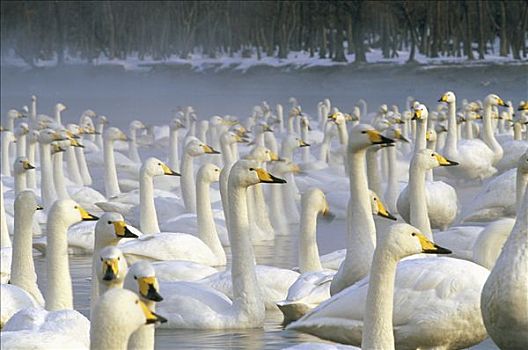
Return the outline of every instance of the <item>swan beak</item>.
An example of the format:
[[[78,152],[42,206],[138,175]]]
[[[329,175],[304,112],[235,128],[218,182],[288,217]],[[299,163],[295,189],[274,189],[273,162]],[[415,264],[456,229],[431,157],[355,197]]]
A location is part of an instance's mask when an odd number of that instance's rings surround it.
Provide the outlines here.
[[[93,215],[89,213],[83,208],[79,206],[77,206],[77,208],[79,211],[81,215],[82,221],[95,221],[99,219],[98,217]]]
[[[278,178],[269,173],[265,170],[261,168],[257,168],[254,170],[256,170],[258,177],[261,183],[286,183],[286,180]]]
[[[333,121],[337,120],[336,119],[337,113],[338,112],[331,114],[327,116],[327,119]]]
[[[71,138],[70,141],[71,145],[75,147],[85,148],[84,147],[84,145],[83,145],[78,142],[76,138]]]
[[[422,253],[439,254],[451,254],[452,252],[451,250],[441,247],[431,241],[421,233],[413,233],[413,235],[417,236],[419,240],[420,244],[422,248]]]
[[[291,168],[292,173],[297,174],[299,174],[301,171],[301,169],[299,165],[297,164],[293,164],[292,163]]]
[[[299,147],[308,147],[311,145],[305,142],[305,141],[301,139],[299,143]]]
[[[116,279],[117,278],[118,270],[118,261],[115,257],[114,259],[107,259],[103,260],[103,280],[106,281],[111,281]]]
[[[221,153],[217,151],[212,148],[211,146],[204,144],[202,147],[205,153],[208,154],[219,154]]]
[[[124,141],[128,141],[128,138],[122,131],[121,134],[118,139],[119,140]]]
[[[146,320],[145,324],[154,324],[159,322],[160,323],[166,323],[167,319],[151,311],[143,301],[139,300],[138,301],[138,302],[145,316]]]
[[[392,220],[397,221],[397,218],[392,215],[385,207],[381,200],[378,199],[376,202],[377,206],[378,216]]]
[[[403,136],[400,130],[395,130],[395,134],[396,138],[397,139],[403,142],[408,143],[409,143],[409,140]]]
[[[29,161],[25,160],[24,162],[23,160],[23,168],[26,170],[34,169],[36,168],[32,165],[31,165]]]
[[[274,130],[270,127],[267,125],[265,125],[263,129],[264,132],[273,132]]]
[[[138,278],[139,291],[141,296],[147,299],[152,301],[159,302],[163,300],[163,297],[158,293],[159,285],[156,277],[144,277]]]
[[[422,117],[422,111],[420,110],[415,110],[413,117],[412,116],[411,120],[420,120]]]
[[[273,152],[270,152],[270,160],[273,161],[279,161],[280,159],[277,153]]]
[[[448,96],[444,95],[437,101],[440,102],[447,102],[447,97]]]
[[[459,165],[459,163],[454,161],[449,160],[437,153],[434,154],[436,155],[434,155],[438,162],[440,166],[454,166]]]
[[[528,102],[526,102],[522,104],[518,107],[518,111],[524,111],[528,110]]]
[[[331,222],[335,219],[336,215],[331,212],[329,207],[328,202],[327,202],[325,207],[322,212],[322,215],[326,221]]]
[[[113,222],[115,233],[118,237],[123,238],[138,238],[138,236],[129,230],[125,222],[123,221],[117,221]]]
[[[36,210],[42,210],[45,208],[43,206],[39,205],[37,205]]]
[[[52,134],[52,140],[55,141],[61,141],[65,139],[58,133],[56,132]]]
[[[74,134],[70,131],[66,131],[67,136],[72,139],[78,139],[81,137],[79,136]]]
[[[510,106],[506,103],[500,98],[498,100],[498,105],[501,106],[508,107]]]
[[[370,140],[372,144],[387,144],[394,143],[394,140],[393,140],[382,135],[377,131],[375,130],[368,130],[367,132],[369,139]]]
[[[180,176],[182,175],[178,173],[169,168],[166,164],[162,163],[161,166],[163,170],[165,176],[166,175],[176,176]]]

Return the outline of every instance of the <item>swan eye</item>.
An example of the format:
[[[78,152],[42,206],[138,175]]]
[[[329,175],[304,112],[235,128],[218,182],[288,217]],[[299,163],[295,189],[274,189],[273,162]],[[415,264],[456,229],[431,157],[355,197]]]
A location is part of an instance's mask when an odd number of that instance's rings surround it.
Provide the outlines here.
[[[138,304],[139,302],[139,300],[137,300],[136,299],[135,304]]]
[[[433,154],[435,153],[431,154],[432,157],[436,156]]]
[[[137,280],[137,276],[134,276],[134,279]]]
[[[161,163],[158,163],[159,166],[161,166]]]
[[[366,134],[368,132],[366,131],[361,131],[362,134]]]
[[[117,260],[120,261],[120,257],[118,257]]]
[[[107,222],[109,225],[113,223],[110,221]]]
[[[250,171],[255,171],[255,169],[253,168],[249,168]]]
[[[103,258],[101,257],[100,259],[102,263],[103,259]]]
[[[410,235],[415,236],[416,236],[416,232],[415,234],[414,232]]]
[[[78,209],[78,206],[75,206],[74,209]]]

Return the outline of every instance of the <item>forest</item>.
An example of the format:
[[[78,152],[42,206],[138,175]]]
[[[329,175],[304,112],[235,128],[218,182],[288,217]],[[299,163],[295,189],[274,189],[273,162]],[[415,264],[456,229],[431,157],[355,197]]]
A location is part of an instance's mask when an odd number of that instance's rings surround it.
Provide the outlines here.
[[[58,65],[64,63],[66,57],[74,57],[90,62],[99,57],[126,59],[129,55],[136,55],[141,59],[148,57],[163,61],[174,55],[185,59],[193,52],[212,58],[227,55],[286,58],[289,52],[301,51],[309,52],[310,56],[341,62],[347,61],[346,54],[352,54],[356,63],[366,62],[366,52],[371,49],[381,49],[384,58],[395,58],[399,51],[410,51],[408,62],[414,62],[417,52],[428,57],[464,57],[470,60],[482,60],[498,46],[496,55],[527,59],[528,1],[497,0],[493,1],[472,0],[418,1],[373,1],[359,0],[355,1],[104,1],[1,1],[1,35],[2,59],[11,52],[33,66],[37,60],[56,58]]]

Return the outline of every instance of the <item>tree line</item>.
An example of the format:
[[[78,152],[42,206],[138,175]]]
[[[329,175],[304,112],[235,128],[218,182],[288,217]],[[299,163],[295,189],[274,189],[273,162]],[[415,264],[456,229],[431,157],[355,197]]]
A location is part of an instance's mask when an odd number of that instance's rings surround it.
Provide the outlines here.
[[[148,56],[160,61],[175,54],[184,59],[197,52],[209,57],[239,53],[245,58],[255,54],[259,60],[263,56],[285,58],[292,51],[306,51],[313,57],[325,58],[340,62],[347,61],[346,54],[354,54],[355,63],[366,62],[366,53],[371,49],[381,49],[384,58],[398,57],[398,51],[406,50],[410,51],[409,62],[413,62],[417,52],[431,58],[445,56],[483,59],[494,50],[494,44],[498,39],[500,56],[512,55],[516,59],[526,59],[527,53],[528,1],[503,0],[385,1],[350,1],[93,1],[1,1],[1,35],[2,57],[11,50],[32,66],[39,59],[57,58],[59,64],[63,63],[66,55],[83,59],[89,62],[101,56],[123,59],[136,54],[141,60]]]

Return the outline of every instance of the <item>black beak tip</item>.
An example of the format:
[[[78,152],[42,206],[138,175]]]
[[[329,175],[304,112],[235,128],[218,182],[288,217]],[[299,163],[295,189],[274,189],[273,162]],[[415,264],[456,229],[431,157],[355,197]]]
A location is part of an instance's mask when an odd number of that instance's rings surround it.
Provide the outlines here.
[[[437,102],[443,102],[441,97],[440,100],[439,98]]]
[[[125,226],[125,230],[124,230],[125,232],[123,237],[126,238],[138,238],[138,236],[134,233],[128,229],[129,228]]]
[[[83,221],[95,221],[99,220],[99,217],[98,217],[94,215],[90,214],[90,217],[88,218],[83,219]]]
[[[445,248],[435,245],[436,250],[435,253],[438,254],[451,254],[452,252],[452,251],[446,248]]]
[[[389,213],[388,212],[387,218],[394,221],[397,221],[397,218],[391,214]]]

